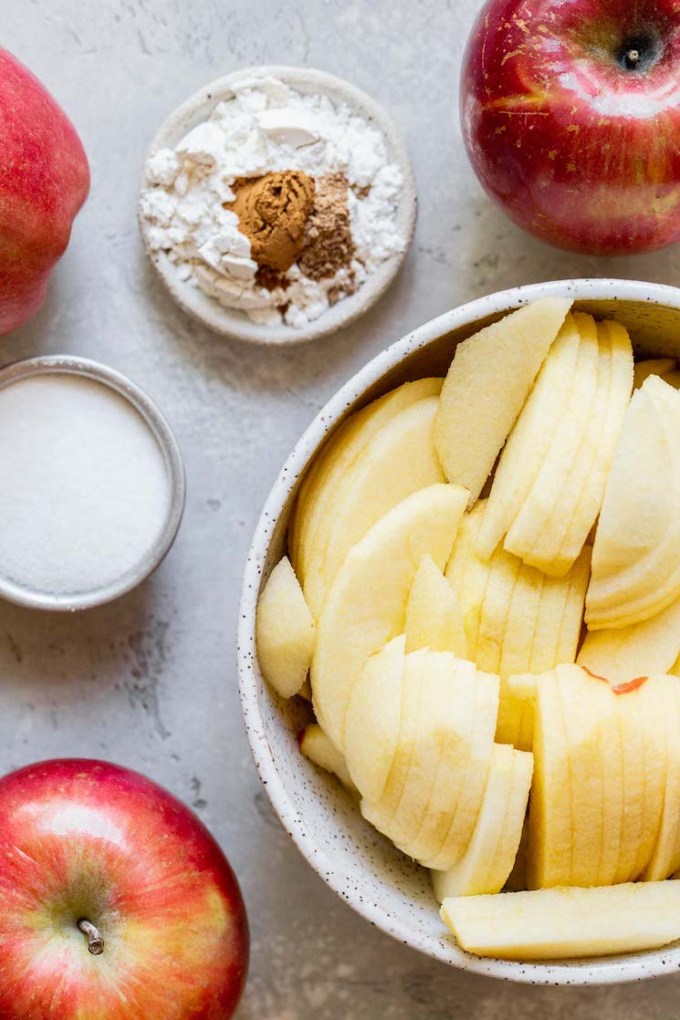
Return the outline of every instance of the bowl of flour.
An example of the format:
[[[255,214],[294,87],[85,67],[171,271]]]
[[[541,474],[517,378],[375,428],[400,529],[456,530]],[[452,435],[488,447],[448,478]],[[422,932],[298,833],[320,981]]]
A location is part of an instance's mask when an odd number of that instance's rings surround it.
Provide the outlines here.
[[[357,319],[387,290],[403,262],[415,231],[417,201],[415,182],[406,147],[394,122],[379,104],[351,84],[318,70],[265,66],[237,71],[206,86],[170,115],[154,139],[144,167],[138,217],[145,249],[169,292],[186,312],[220,334],[256,343],[282,345],[325,337]]]

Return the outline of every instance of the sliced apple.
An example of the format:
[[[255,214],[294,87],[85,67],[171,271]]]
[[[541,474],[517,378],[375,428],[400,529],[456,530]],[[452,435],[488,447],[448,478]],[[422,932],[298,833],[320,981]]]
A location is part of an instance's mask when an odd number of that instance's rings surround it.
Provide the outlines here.
[[[591,316],[574,313],[582,337],[575,380],[550,448],[517,515],[504,538],[504,548],[551,576],[563,576],[581,552],[601,506],[608,469],[612,460],[632,386],[632,350],[627,333],[616,324],[600,324],[599,330]],[[616,335],[616,373],[612,374],[614,351],[611,335]]]
[[[300,747],[302,754],[319,767],[336,776],[350,792],[357,793],[343,757],[318,724],[308,724],[302,732],[300,739]]]
[[[434,651],[449,651],[461,658],[467,658],[468,652],[463,616],[459,601],[451,585],[429,555],[423,559],[416,575],[408,598],[405,628],[407,653],[422,648],[429,648]]]
[[[362,796],[371,801],[378,801],[382,796],[398,745],[402,710],[402,689],[404,670],[405,638],[401,635],[390,642],[381,650],[368,658],[359,672],[351,689],[345,725],[345,755],[352,779]]]
[[[558,428],[561,416],[573,385],[579,354],[581,339],[577,324],[572,315],[568,314],[561,329],[544,362],[535,384],[503,449],[495,473],[484,518],[477,539],[477,550],[482,559],[488,559],[501,542],[520,510],[524,499],[544,461]]]
[[[423,649],[406,656],[402,694],[402,710],[396,755],[383,795],[377,803],[362,805],[363,815],[408,855],[419,860],[434,853],[439,844],[432,845],[432,835],[425,823],[433,793],[441,784],[439,769],[443,756],[454,762],[458,778],[466,763],[474,724],[476,674],[473,663],[457,661],[453,655]],[[460,797],[460,789],[449,783],[443,790],[443,812],[445,825],[449,824]]]
[[[436,483],[446,481],[434,448],[432,431],[439,398],[428,397],[400,410],[371,437],[353,463],[346,467],[341,478],[334,483],[334,499],[324,512],[318,512],[312,537],[303,536],[304,586],[305,597],[313,614],[318,617],[327,590],[350,548],[362,538],[374,523],[410,494]]]
[[[574,663],[581,636],[585,598],[590,575],[591,548],[586,545],[565,578],[547,578],[540,605],[531,657],[528,668],[531,672],[540,673],[552,665],[569,664]]]
[[[478,671],[475,692],[474,726],[469,754],[464,772],[460,775],[451,759],[450,751],[448,747],[440,765],[439,779],[430,802],[428,819],[434,819],[433,827],[438,841],[442,831],[439,819],[443,818],[443,805],[450,789],[458,782],[460,793],[455,813],[449,825],[445,829],[442,843],[436,854],[422,861],[425,867],[437,870],[446,870],[455,864],[466,851],[480,810],[486,784],[498,714],[499,696],[499,677]]]
[[[362,814],[405,852],[427,866],[449,867],[463,855],[472,835],[483,797],[491,755],[498,702],[498,680],[475,672],[473,665],[448,653],[423,650],[407,655],[399,746],[385,792],[378,803],[362,802]]]
[[[458,344],[442,391],[440,406],[435,422],[435,445],[449,481],[466,486],[470,493],[470,505],[475,503],[524,404],[543,362],[563,323],[572,302],[562,298],[544,298],[521,308]]]
[[[273,570],[259,598],[256,619],[256,641],[259,664],[265,679],[284,697],[288,698],[298,693],[304,684],[312,661],[315,639],[315,625],[298,581],[288,558],[284,557]]]
[[[531,802],[528,880],[530,888],[570,885],[600,885],[637,879],[649,863],[659,834],[665,785],[665,741],[657,736],[664,727],[663,717],[669,710],[669,677],[657,677],[621,688],[612,688],[607,682],[577,666],[561,666],[537,679],[534,734],[535,776]]]
[[[561,687],[567,682],[555,669],[537,679],[533,742],[534,777],[529,818],[530,830],[527,874],[528,888],[542,888],[572,884],[572,871],[589,867],[593,873],[598,869],[602,842],[601,735],[615,717],[615,699],[607,685],[591,678],[578,667],[570,667],[570,697],[563,699]],[[589,840],[585,860],[578,860],[573,870],[576,842],[582,845],[584,833]],[[585,789],[576,791],[572,767],[577,767],[579,779],[590,770]],[[576,818],[573,801],[576,795],[584,811]],[[565,717],[564,700],[573,708],[570,717]],[[584,822],[593,826],[586,834]],[[597,884],[590,877],[585,884]]]
[[[578,662],[594,673],[604,677],[613,684],[621,684],[639,677],[668,672],[680,653],[680,598],[660,613],[643,622],[628,627],[588,632],[578,655]]]
[[[658,358],[645,360],[634,363],[634,388],[639,389],[650,375],[657,375],[662,377],[675,370],[676,366],[675,358]]]
[[[480,501],[465,519],[459,531],[447,573],[462,608],[470,656],[482,670],[499,673],[503,676],[526,672],[542,672],[562,662],[573,662],[580,637],[585,596],[589,576],[590,548],[585,548],[567,575],[561,578],[550,578],[534,568],[526,566],[516,557],[499,546],[487,562],[480,558],[474,539],[485,519],[486,501]]]
[[[303,479],[289,531],[289,543],[292,561],[304,588],[306,571],[305,548],[313,544],[316,526],[334,504],[337,485],[342,482],[345,473],[375,436],[402,410],[422,400],[440,395],[443,379],[426,378],[405,384],[389,392],[353,414],[337,428],[314,459]]]
[[[314,705],[317,719],[340,750],[344,750],[344,730],[346,710],[353,682],[366,659],[403,631],[408,597],[416,573],[424,556],[429,554],[441,569],[447,562],[467,499],[467,491],[459,486],[436,484],[410,496],[374,525],[359,543],[351,549],[330,588],[317,624],[317,638],[311,673]]]
[[[531,782],[533,763],[531,755],[516,750],[506,745],[493,746],[488,779],[483,802],[468,849],[459,862],[447,871],[431,871],[434,893],[440,903],[448,897],[498,893],[503,888],[513,868],[520,843]]]
[[[565,888],[446,899],[440,914],[464,950],[479,956],[518,960],[600,956],[639,951],[661,947],[680,938],[680,883],[655,882],[588,888]]]
[[[534,705],[536,697],[536,686],[538,678],[535,674],[520,674],[501,679],[498,720],[495,739],[500,744],[509,744],[520,750],[531,751],[533,744],[534,714]]]
[[[476,661],[477,647],[482,606],[490,572],[490,564],[482,561],[476,552],[475,543],[485,510],[486,501],[480,500],[461,522],[454,545],[452,554],[446,569],[446,577],[456,594],[462,611],[468,656]]]
[[[676,682],[666,683],[669,702],[663,725],[663,734],[659,734],[659,741],[665,736],[666,768],[663,808],[658,838],[651,857],[641,877],[647,881],[663,880],[676,875],[680,867],[680,684]]]
[[[650,376],[641,388],[634,393],[627,412],[621,438],[610,473],[593,548],[592,575],[586,601],[586,620],[589,630],[625,627],[642,622],[662,611],[680,596],[680,447],[676,439],[680,431],[680,393],[655,376]]]
[[[604,383],[598,383],[598,400],[582,456],[589,459],[590,467],[583,477],[583,484],[579,498],[572,511],[565,512],[557,523],[563,536],[557,562],[572,562],[592,529],[601,508],[608,477],[631,393],[632,351],[630,338],[626,330],[616,322],[609,321],[597,324],[601,352],[609,351],[608,393],[603,393]],[[606,359],[601,355],[600,364]]]

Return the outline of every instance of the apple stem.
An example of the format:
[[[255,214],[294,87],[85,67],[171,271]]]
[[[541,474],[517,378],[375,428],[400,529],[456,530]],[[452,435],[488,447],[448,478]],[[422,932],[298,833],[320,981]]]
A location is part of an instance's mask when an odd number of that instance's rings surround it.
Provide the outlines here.
[[[101,955],[104,950],[104,940],[95,925],[86,919],[81,919],[76,923],[80,931],[87,935],[88,939],[88,950],[93,955]]]
[[[626,53],[625,57],[625,61],[628,68],[632,69],[636,68],[640,60],[640,53],[638,49],[629,49]]]

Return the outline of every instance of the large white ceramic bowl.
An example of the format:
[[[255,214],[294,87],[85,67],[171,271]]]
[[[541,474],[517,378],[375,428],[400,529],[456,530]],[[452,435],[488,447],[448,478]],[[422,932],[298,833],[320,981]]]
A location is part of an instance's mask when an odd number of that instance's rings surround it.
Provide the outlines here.
[[[573,296],[577,307],[600,316],[615,316],[630,330],[637,352],[680,355],[680,290],[648,283],[611,280],[575,280],[532,285],[490,295],[451,311],[418,328],[378,355],[337,393],[308,428],[289,457],[267,501],[256,530],[246,568],[239,629],[239,677],[242,705],[250,744],[262,782],[284,826],[310,864],[336,893],[369,921],[402,942],[453,966],[502,979],[540,984],[596,984],[638,980],[680,970],[680,943],[661,950],[597,959],[574,960],[548,964],[481,959],[465,953],[441,923],[426,872],[400,853],[361,818],[357,807],[329,775],[321,773],[300,754],[295,737],[310,715],[301,699],[283,702],[263,682],[256,658],[254,634],[256,604],[261,585],[284,552],[287,526],[299,480],[324,440],[348,414],[404,381],[446,372],[457,342],[524,303],[549,294]]]

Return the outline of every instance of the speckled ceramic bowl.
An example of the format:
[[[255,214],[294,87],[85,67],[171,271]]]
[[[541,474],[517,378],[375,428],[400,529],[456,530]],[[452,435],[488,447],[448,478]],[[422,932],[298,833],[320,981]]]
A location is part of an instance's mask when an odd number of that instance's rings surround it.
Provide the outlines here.
[[[383,134],[390,160],[401,168],[403,183],[395,224],[404,240],[404,250],[381,263],[354,294],[336,303],[321,316],[301,328],[262,325],[254,322],[243,312],[223,306],[192,284],[181,279],[177,268],[165,253],[152,251],[149,245],[146,222],[140,217],[141,234],[148,255],[169,293],[186,312],[216,332],[252,343],[267,345],[287,345],[318,339],[333,333],[359,318],[380,298],[394,280],[407,254],[414,235],[417,211],[417,190],[408,152],[400,131],[386,110],[370,96],[350,83],[333,75],[315,69],[263,65],[239,70],[207,84],[172,113],[160,128],[151,145],[147,159],[162,147],[173,147],[195,126],[206,119],[219,102],[233,97],[233,84],[246,78],[275,77],[301,93],[327,95],[337,105],[346,104],[355,113],[373,125]]]
[[[680,944],[655,951],[597,959],[574,960],[549,964],[481,959],[465,953],[441,924],[427,873],[404,856],[362,819],[358,809],[333,778],[312,766],[299,752],[295,735],[309,718],[309,708],[299,699],[283,702],[263,682],[256,658],[254,632],[256,604],[261,585],[284,552],[287,525],[300,478],[324,440],[348,414],[404,381],[446,372],[457,342],[522,304],[547,295],[567,295],[575,298],[576,307],[601,316],[615,316],[630,330],[637,352],[680,355],[680,290],[652,284],[612,280],[576,280],[533,285],[487,296],[447,313],[412,332],[380,354],[342,388],[311,424],[289,457],[267,501],[255,533],[246,569],[239,630],[239,667],[241,698],[249,739],[259,774],[279,817],[303,855],[329,886],[367,920],[407,945],[454,966],[503,979],[541,984],[597,984],[638,980],[680,970]]]

